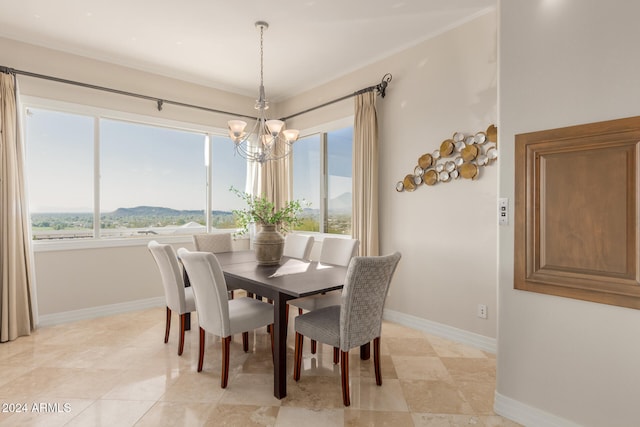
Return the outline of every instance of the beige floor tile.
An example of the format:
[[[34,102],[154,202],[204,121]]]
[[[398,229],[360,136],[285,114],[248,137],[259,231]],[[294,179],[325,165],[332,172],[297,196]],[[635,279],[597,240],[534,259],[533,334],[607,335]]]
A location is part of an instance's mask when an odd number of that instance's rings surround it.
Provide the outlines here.
[[[71,427],[84,427],[88,426],[97,427],[126,427],[133,426],[155,403],[154,401],[134,400],[98,400],[72,419],[66,426]]]
[[[454,380],[486,382],[491,383],[495,383],[496,375],[496,359],[480,358],[441,358],[444,365]]]
[[[312,376],[302,376],[298,383],[292,380],[287,383],[287,397],[282,400],[282,406],[293,407],[299,407],[316,410],[325,409],[343,408],[342,395],[340,377]]]
[[[162,427],[187,426],[192,427],[204,425],[216,406],[207,403],[195,402],[157,402],[135,424],[136,427]]]
[[[308,427],[316,427],[339,426],[344,425],[344,409],[327,409],[320,411],[306,408],[296,407],[286,407],[282,406],[279,411],[275,426],[278,427],[297,427],[301,426]]]
[[[424,413],[412,413],[414,427],[467,427],[471,426],[480,427],[484,427],[484,425],[478,416],[470,415],[440,414]]]
[[[401,380],[402,387],[404,396],[411,412],[437,413],[448,414],[474,414],[473,410],[460,391],[455,386],[448,382],[440,381],[412,380]]]
[[[351,403],[351,407],[364,410],[403,412],[408,412],[408,407],[403,395],[403,391],[399,380],[395,379],[384,379],[381,386],[376,385],[375,378],[362,378],[352,381],[350,385]]]
[[[190,402],[215,403],[220,400],[225,391],[220,385],[220,379],[219,375],[213,375],[203,371],[199,373],[194,371],[181,374],[172,384],[167,387],[166,391],[160,399],[161,401],[178,402]]]
[[[235,405],[231,405],[219,404],[211,410],[209,416],[204,425],[214,427],[220,426],[239,427],[244,427],[275,426],[280,408],[276,406]]]
[[[451,381],[451,377],[445,366],[442,362],[440,358],[436,357],[402,356],[391,356],[396,369],[397,375],[399,379],[417,379],[430,380]]]
[[[281,401],[274,397],[273,392],[273,374],[248,374],[240,373],[232,379],[230,378],[226,389],[218,404],[240,404],[260,406],[280,406]]]
[[[4,384],[0,389],[0,397],[4,402],[9,401],[27,401],[27,398],[32,398],[42,396],[49,392],[60,384],[68,375],[68,369],[60,368],[43,368],[39,367],[31,370],[23,374]]]
[[[368,410],[346,409],[344,412],[344,427],[397,427],[412,426],[413,424],[411,414],[408,412],[372,411]]]
[[[67,398],[73,398],[80,399],[84,398],[93,399],[98,399],[115,387],[121,380],[122,372],[118,370],[103,370],[72,368],[65,368],[65,375],[58,380],[55,386],[46,391],[39,393],[44,397]]]
[[[481,350],[462,344],[450,341],[443,338],[431,335],[427,335],[430,343],[433,348],[439,357],[460,357],[481,358],[486,357],[486,353]]]
[[[123,373],[122,380],[110,390],[102,396],[103,399],[116,400],[142,400],[155,401],[161,398],[177,379],[170,372],[163,374],[153,370],[139,370],[128,370]]]
[[[389,337],[382,340],[389,346],[389,354],[396,356],[428,356],[433,357],[438,356],[426,337],[414,338],[403,338]]]
[[[273,366],[269,336],[264,327],[250,334],[250,352],[243,352],[240,334],[234,337],[231,346],[229,383],[227,389],[220,389],[221,351],[219,338],[207,333],[203,373],[196,372],[199,347],[197,315],[192,317],[192,330],[186,333],[184,354],[177,356],[178,322],[174,315],[169,343],[163,343],[165,314],[163,307],[38,329],[30,336],[0,345],[0,402],[55,403],[72,405],[67,413],[0,413],[0,425],[91,426],[176,425],[299,426],[328,425],[404,427],[410,425],[444,426],[513,427],[518,425],[493,413],[496,371],[496,355],[399,325],[383,321],[381,347],[382,387],[375,385],[373,358],[361,361],[357,348],[349,352],[351,407],[343,407],[339,365],[333,365],[333,348],[319,344],[317,354],[311,355],[309,339],[305,339],[301,379],[298,383],[292,380],[294,339],[293,324],[295,313],[291,314],[287,344],[288,395],[280,401],[273,396]]]

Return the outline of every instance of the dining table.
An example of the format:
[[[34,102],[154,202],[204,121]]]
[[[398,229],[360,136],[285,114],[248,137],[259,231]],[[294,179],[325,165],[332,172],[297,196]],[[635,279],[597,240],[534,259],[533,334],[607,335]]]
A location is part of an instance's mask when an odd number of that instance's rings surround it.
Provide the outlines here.
[[[287,257],[283,257],[278,265],[268,266],[258,264],[253,250],[218,253],[215,254],[222,268],[228,290],[242,289],[248,292],[268,299],[273,302],[274,312],[274,396],[279,399],[286,397],[287,361],[287,301],[294,299],[342,289],[347,271],[347,267]],[[369,345],[364,345],[361,349],[361,358],[369,359]]]

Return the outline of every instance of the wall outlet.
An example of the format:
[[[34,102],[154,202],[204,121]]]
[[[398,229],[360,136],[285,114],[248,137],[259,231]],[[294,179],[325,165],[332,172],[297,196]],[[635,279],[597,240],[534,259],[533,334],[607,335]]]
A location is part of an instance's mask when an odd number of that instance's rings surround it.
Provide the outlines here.
[[[480,318],[487,319],[488,315],[487,306],[483,304],[478,304],[477,309],[477,316]]]

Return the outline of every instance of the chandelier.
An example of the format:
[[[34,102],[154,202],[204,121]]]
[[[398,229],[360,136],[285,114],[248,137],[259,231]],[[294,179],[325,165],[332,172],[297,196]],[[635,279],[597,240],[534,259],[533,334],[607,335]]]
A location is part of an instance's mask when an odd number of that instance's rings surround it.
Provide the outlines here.
[[[263,35],[269,24],[263,21],[255,22],[255,27],[260,30],[260,78],[259,95],[254,108],[258,111],[256,121],[250,132],[245,131],[247,123],[241,120],[228,120],[229,136],[234,142],[236,153],[249,161],[262,163],[283,158],[291,153],[294,142],[298,139],[299,131],[292,129],[285,129],[284,121],[267,119],[266,111],[269,107],[265,94],[263,79]]]

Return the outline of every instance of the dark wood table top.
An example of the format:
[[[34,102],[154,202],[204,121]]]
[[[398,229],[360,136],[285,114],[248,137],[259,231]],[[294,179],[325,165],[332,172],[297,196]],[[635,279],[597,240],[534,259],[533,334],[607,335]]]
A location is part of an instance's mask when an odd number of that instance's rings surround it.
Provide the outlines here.
[[[280,264],[276,266],[264,266],[258,265],[253,251],[234,251],[236,252],[219,253],[215,254],[218,259],[227,278],[232,277],[258,285],[271,291],[287,295],[287,299],[307,296],[342,288],[347,271],[346,267],[320,263],[316,261],[305,261],[293,258],[283,257]]]

